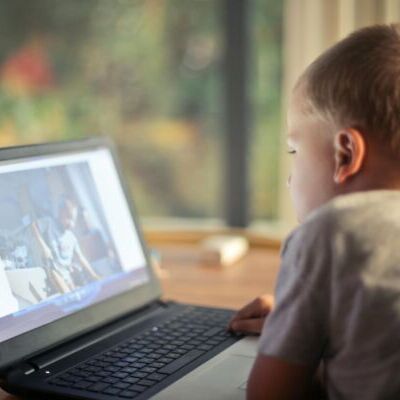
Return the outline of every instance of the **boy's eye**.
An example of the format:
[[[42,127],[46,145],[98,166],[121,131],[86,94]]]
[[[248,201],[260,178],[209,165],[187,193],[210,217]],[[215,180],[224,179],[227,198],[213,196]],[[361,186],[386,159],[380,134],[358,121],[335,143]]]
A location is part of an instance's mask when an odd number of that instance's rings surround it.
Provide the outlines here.
[[[288,151],[288,154],[295,154],[296,152],[296,151],[292,149],[288,149],[287,153]]]

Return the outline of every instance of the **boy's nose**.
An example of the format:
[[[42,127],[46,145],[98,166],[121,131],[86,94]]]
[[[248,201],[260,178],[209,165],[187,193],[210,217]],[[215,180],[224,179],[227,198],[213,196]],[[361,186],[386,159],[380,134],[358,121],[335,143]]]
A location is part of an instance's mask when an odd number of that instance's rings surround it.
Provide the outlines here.
[[[288,189],[290,187],[291,179],[291,175],[289,175],[287,179],[286,185]]]

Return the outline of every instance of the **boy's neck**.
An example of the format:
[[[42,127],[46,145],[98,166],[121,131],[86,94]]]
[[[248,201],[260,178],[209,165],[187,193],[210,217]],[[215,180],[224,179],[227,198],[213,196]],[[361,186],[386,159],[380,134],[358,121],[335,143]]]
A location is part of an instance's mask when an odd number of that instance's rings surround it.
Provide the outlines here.
[[[373,190],[400,190],[400,160],[396,158],[392,154],[387,151],[383,151],[375,148],[374,150],[370,149],[361,169],[348,188],[347,192]]]

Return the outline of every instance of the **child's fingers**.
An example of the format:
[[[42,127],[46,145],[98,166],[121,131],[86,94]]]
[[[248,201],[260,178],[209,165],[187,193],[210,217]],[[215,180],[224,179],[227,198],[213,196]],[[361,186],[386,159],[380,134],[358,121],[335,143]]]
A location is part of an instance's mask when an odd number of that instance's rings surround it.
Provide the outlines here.
[[[231,320],[229,325],[235,320],[239,320],[244,319],[261,317],[267,315],[271,311],[273,304],[273,297],[269,295],[264,295],[256,298],[254,300],[247,304],[237,312]]]
[[[263,302],[262,297],[258,297],[252,301],[239,310],[234,317],[234,319],[243,319],[260,316],[260,313],[263,307]]]
[[[248,319],[253,317],[252,313],[248,311],[244,310],[244,308],[249,307],[251,303],[250,303],[240,310],[232,317],[228,323],[227,330],[236,330],[233,328],[233,324],[238,321],[240,321],[244,319]]]
[[[230,325],[232,330],[234,331],[246,333],[253,333],[260,334],[265,320],[265,318],[252,318],[250,319],[245,319],[233,321],[231,325]]]
[[[274,302],[273,296],[269,295],[264,295],[258,297],[246,305],[235,314],[231,319],[228,324],[227,329],[230,330],[238,331],[241,329],[237,329],[235,324],[242,321],[246,320],[250,320],[255,321],[258,319],[264,320],[267,315],[269,314],[272,309]],[[253,329],[253,325],[258,323],[251,322],[251,329]],[[262,330],[256,326],[257,332]],[[246,332],[254,332],[250,330]]]

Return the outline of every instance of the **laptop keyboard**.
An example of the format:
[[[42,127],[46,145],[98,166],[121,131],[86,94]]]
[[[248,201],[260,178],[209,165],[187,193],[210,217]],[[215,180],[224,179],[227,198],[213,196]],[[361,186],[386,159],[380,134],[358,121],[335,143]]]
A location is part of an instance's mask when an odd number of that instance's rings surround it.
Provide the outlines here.
[[[119,344],[112,348],[60,374],[49,380],[51,384],[115,396],[122,398],[134,398],[165,379],[188,364],[225,341],[233,335],[226,331],[226,326],[233,313],[229,311],[194,307],[187,307],[184,312],[163,323],[148,330],[138,336]]]

